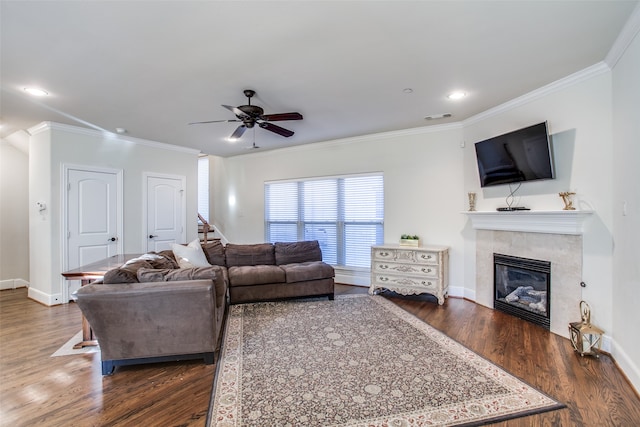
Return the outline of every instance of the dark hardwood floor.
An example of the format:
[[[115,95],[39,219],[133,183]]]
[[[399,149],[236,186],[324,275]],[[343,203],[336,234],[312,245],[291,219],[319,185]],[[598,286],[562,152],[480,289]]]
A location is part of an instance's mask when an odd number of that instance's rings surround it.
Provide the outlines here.
[[[98,354],[49,357],[62,345],[80,330],[80,313],[75,303],[47,308],[27,298],[25,289],[0,291],[0,426],[203,426],[206,418],[215,369],[198,361],[117,367],[114,376],[102,377]],[[640,426],[640,400],[609,356],[603,355],[598,359],[580,356],[573,352],[569,341],[529,323],[462,299],[449,298],[443,306],[438,306],[434,298],[426,295],[405,297],[385,292],[387,298],[509,372],[565,404],[568,408],[495,424],[499,426]],[[337,294],[366,293],[366,288],[338,285]]]

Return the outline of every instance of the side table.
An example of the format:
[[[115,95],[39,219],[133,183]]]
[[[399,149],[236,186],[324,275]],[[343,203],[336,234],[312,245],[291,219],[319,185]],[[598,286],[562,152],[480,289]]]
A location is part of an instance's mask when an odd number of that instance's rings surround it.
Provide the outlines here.
[[[81,280],[81,286],[84,286],[102,278],[107,271],[120,266],[129,260],[137,257],[141,254],[119,254],[64,272],[61,274],[68,280]],[[83,314],[82,317],[82,341],[74,345],[73,348],[77,349],[89,346],[94,346],[98,344],[94,337],[90,326]]]

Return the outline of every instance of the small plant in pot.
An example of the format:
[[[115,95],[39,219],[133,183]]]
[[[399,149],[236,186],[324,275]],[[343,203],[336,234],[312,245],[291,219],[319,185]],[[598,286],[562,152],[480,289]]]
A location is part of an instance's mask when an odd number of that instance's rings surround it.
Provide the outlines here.
[[[400,240],[400,245],[409,246],[419,246],[420,242],[420,239],[418,235],[402,234]]]

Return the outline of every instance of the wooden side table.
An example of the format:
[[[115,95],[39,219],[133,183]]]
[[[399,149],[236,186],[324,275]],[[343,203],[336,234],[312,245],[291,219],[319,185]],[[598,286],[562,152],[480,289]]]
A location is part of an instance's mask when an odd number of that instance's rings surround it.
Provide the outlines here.
[[[107,271],[122,265],[131,259],[138,257],[141,254],[120,254],[79,267],[62,273],[66,280],[81,280],[81,286],[84,286],[102,278]],[[82,317],[82,341],[74,345],[73,348],[77,349],[89,346],[94,346],[98,344],[94,337],[90,326],[83,314]]]

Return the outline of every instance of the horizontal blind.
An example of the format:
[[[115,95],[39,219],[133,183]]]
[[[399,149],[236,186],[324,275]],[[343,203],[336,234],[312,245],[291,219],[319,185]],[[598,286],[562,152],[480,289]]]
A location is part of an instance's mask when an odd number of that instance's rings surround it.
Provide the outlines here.
[[[365,268],[370,267],[371,246],[383,243],[384,197],[383,179],[382,175],[354,177],[345,178],[343,182],[344,192],[344,213],[345,265]]]
[[[333,265],[352,267],[370,267],[370,246],[383,243],[384,209],[384,184],[382,174],[371,174],[268,183],[265,184],[265,237],[268,242],[306,240],[317,240],[321,248],[324,261]]]
[[[294,182],[268,184],[265,187],[265,224],[271,224],[266,226],[266,241],[271,242],[289,242],[298,240],[298,217],[299,213],[298,204],[298,183]]]
[[[198,160],[197,192],[198,204],[198,213],[209,223],[209,161],[208,157],[199,157]]]

